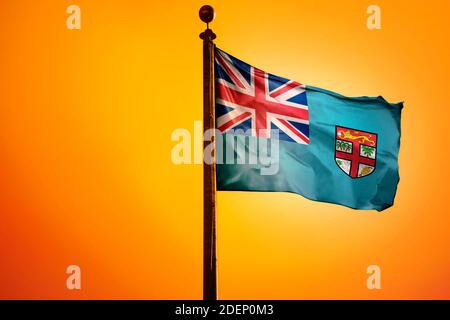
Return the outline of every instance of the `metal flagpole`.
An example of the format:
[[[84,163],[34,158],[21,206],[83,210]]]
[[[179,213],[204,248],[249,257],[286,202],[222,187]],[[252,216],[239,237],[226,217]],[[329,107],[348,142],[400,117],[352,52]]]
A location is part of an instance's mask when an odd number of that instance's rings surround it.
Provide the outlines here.
[[[216,246],[216,215],[215,211],[216,193],[216,175],[215,158],[211,164],[203,163],[203,182],[204,194],[203,203],[204,224],[203,247],[203,300],[217,300],[217,269]],[[215,119],[214,64],[214,45],[213,40],[217,37],[209,27],[209,23],[214,19],[215,13],[213,7],[206,5],[200,8],[199,15],[201,20],[206,23],[206,30],[199,35],[203,42],[203,131],[215,128]],[[210,142],[204,140],[204,150]]]

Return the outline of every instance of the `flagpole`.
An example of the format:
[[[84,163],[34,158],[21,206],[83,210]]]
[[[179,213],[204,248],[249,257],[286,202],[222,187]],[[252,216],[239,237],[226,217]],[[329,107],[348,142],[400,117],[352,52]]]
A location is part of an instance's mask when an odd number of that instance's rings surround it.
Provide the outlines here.
[[[217,300],[217,268],[216,245],[216,214],[215,210],[216,194],[216,169],[214,160],[211,164],[203,163],[203,183],[204,193],[203,204],[204,224],[203,247],[203,300]],[[203,42],[203,131],[215,128],[215,114],[214,69],[214,45],[213,40],[217,37],[209,27],[209,23],[213,20],[215,15],[214,10],[211,6],[205,5],[200,8],[199,13],[200,19],[206,23],[206,30],[199,35]],[[204,140],[204,150],[210,142]]]

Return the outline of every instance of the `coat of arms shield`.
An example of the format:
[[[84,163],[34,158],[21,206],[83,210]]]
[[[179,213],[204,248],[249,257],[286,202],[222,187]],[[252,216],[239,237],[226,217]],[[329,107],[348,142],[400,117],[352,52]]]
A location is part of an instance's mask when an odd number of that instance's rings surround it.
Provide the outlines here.
[[[335,161],[339,168],[345,173],[352,178],[359,178],[367,176],[374,172],[376,167],[377,139],[377,134],[349,128],[338,126],[336,126],[335,145]]]

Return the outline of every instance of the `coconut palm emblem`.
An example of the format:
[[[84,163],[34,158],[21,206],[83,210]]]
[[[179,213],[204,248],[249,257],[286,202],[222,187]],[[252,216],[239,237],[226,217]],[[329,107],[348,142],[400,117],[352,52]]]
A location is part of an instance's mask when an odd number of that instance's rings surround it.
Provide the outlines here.
[[[335,161],[339,168],[349,176],[352,178],[359,178],[367,176],[374,172],[376,164],[377,134],[353,129],[339,126],[336,126]]]

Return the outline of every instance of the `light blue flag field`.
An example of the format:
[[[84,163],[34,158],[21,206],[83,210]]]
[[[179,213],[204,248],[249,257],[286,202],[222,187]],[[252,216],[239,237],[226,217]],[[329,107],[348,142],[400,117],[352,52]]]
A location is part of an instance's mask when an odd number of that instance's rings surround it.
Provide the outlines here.
[[[348,97],[326,90],[301,84],[263,71],[239,60],[216,48],[215,55],[215,78],[216,108],[217,190],[291,192],[313,200],[338,204],[357,209],[374,209],[380,211],[393,205],[399,179],[398,166],[398,156],[400,140],[400,126],[402,103],[390,103],[381,97]]]

